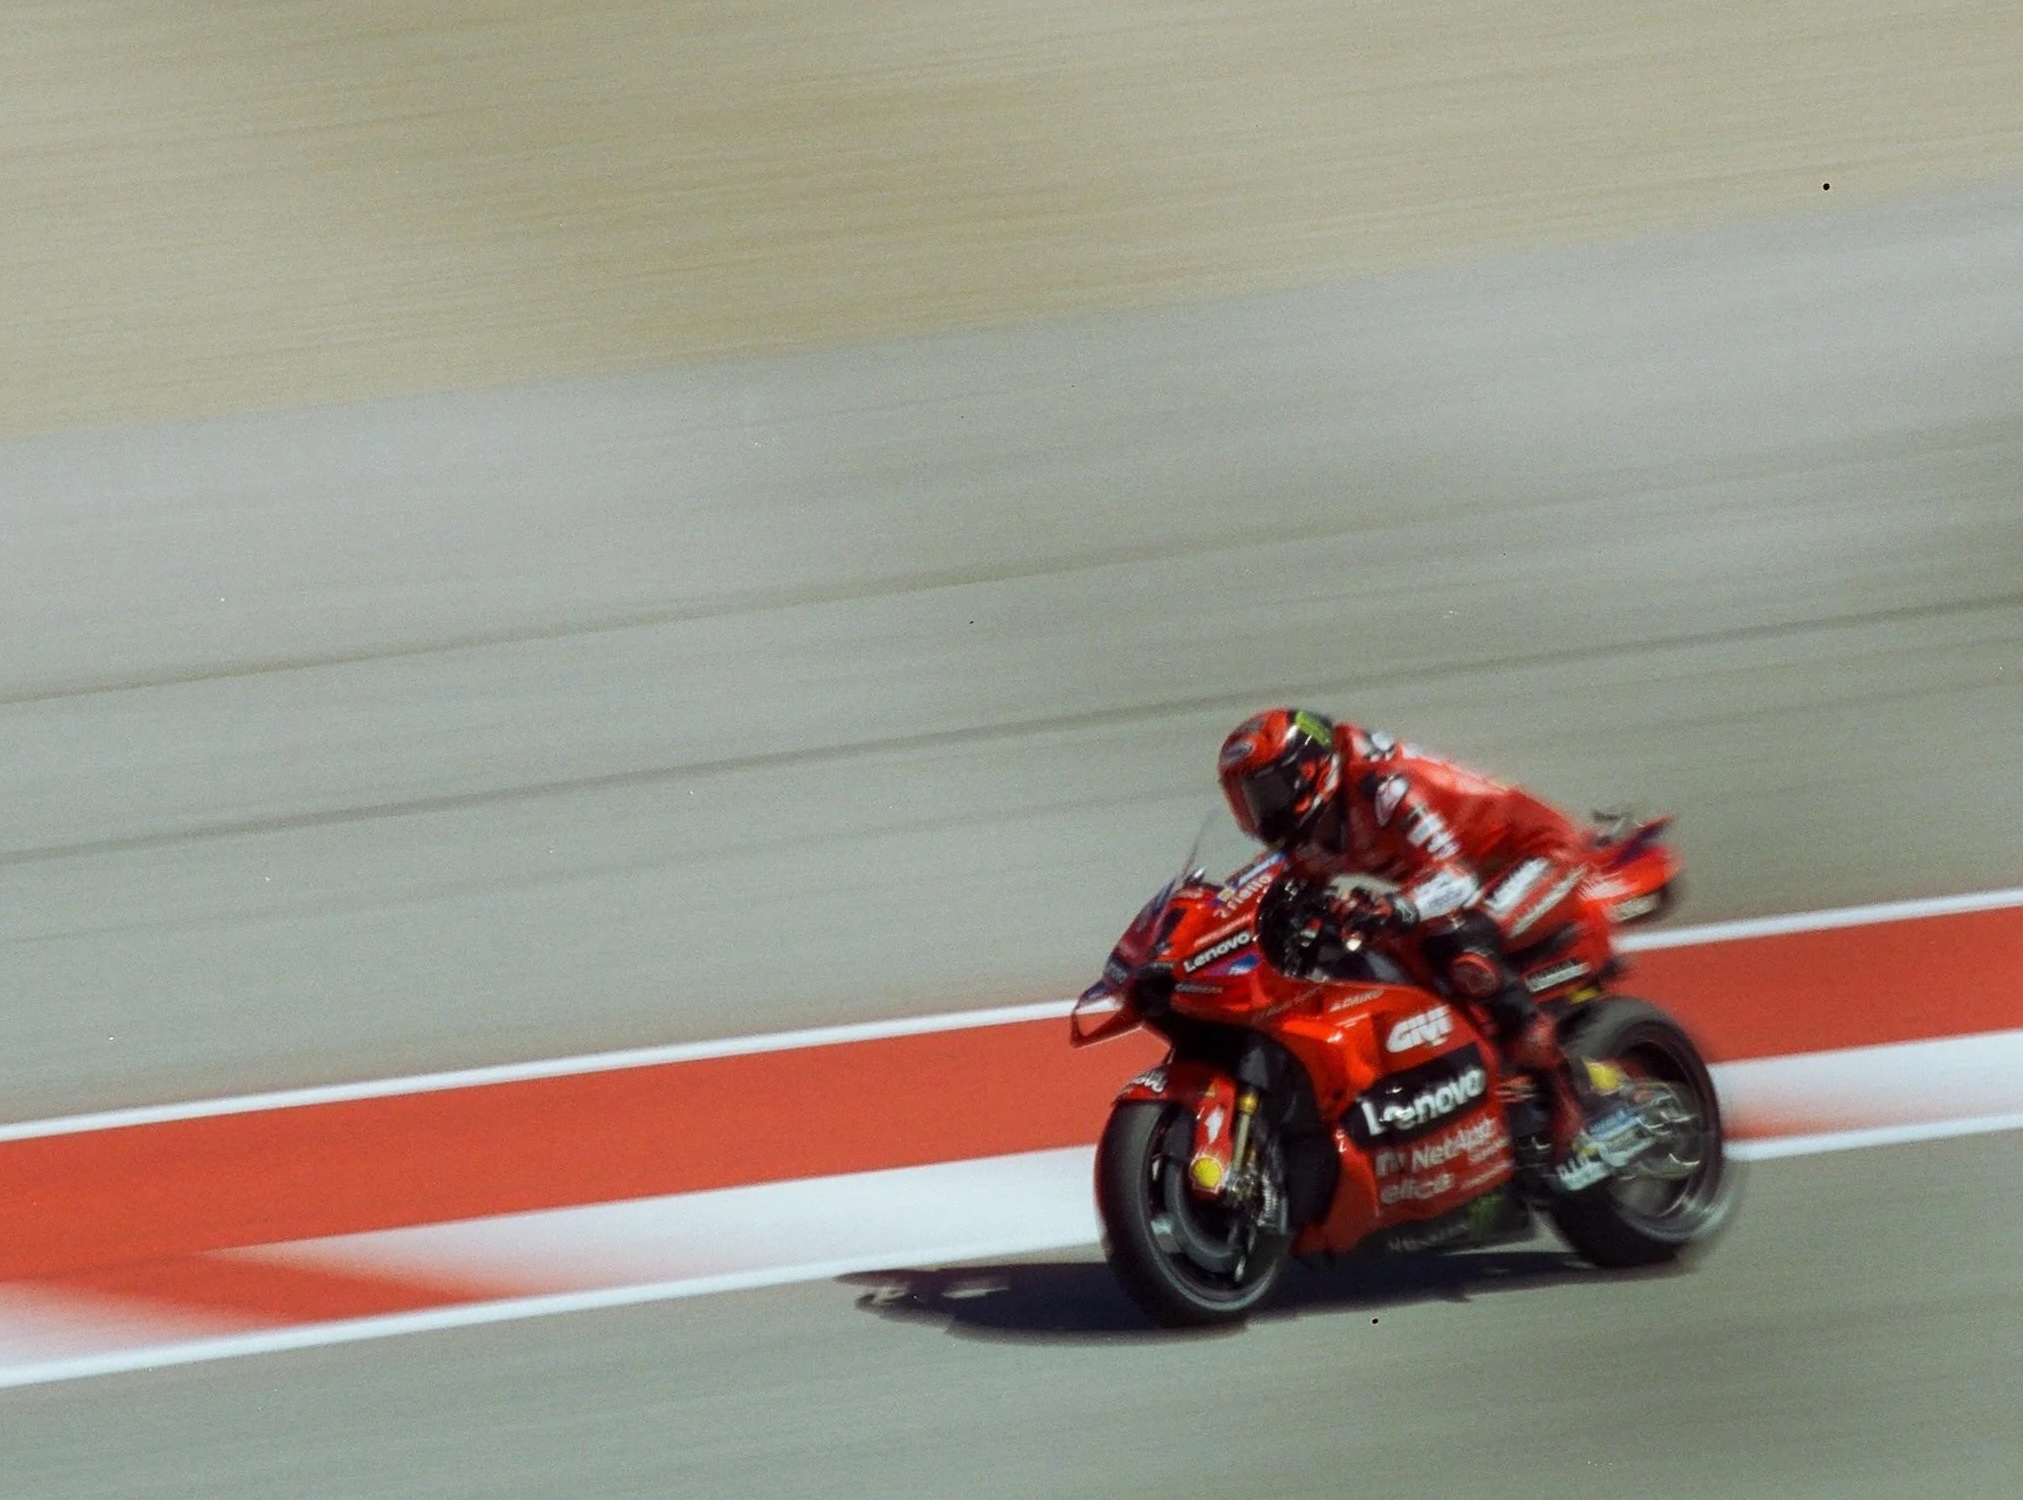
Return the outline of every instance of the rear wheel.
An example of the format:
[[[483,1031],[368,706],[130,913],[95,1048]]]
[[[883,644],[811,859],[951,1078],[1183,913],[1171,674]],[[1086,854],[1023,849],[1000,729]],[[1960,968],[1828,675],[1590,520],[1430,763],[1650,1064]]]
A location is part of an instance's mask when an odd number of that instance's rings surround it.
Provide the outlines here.
[[[1606,1267],[1650,1266],[1672,1260],[1690,1246],[1710,1240],[1723,1225],[1733,1205],[1735,1182],[1727,1157],[1716,1091],[1703,1059],[1678,1024],[1658,1008],[1634,999],[1605,999],[1582,1008],[1568,1023],[1561,1038],[1570,1057],[1608,1061],[1629,1075],[1633,1100],[1652,1128],[1655,1142],[1606,1181],[1555,1202],[1549,1212],[1572,1248],[1594,1264]]]
[[[1271,1296],[1285,1267],[1288,1244],[1282,1158],[1269,1137],[1260,1142],[1254,1180],[1236,1184],[1226,1199],[1199,1197],[1187,1184],[1187,1157],[1192,1141],[1192,1115],[1176,1103],[1145,1101],[1122,1104],[1113,1111],[1097,1150],[1096,1189],[1110,1263],[1132,1299],[1157,1322],[1167,1327],[1199,1327],[1240,1321]]]

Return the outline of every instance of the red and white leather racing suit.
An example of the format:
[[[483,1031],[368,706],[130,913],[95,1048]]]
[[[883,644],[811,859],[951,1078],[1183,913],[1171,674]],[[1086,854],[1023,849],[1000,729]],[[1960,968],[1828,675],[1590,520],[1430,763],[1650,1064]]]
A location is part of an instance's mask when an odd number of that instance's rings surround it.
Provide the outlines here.
[[[1396,884],[1407,931],[1462,997],[1479,1004],[1496,1027],[1499,1043],[1520,1067],[1563,1076],[1566,1063],[1510,958],[1575,922],[1592,920],[1578,889],[1589,871],[1586,829],[1535,796],[1359,726],[1338,723],[1334,740],[1344,768],[1336,794],[1338,815],[1318,821],[1314,841],[1287,850],[1290,873],[1307,881],[1368,874]]]
[[[1303,844],[1287,851],[1294,874],[1311,879],[1367,873],[1392,882],[1422,924],[1476,910],[1492,920],[1507,950],[1524,947],[1584,913],[1576,892],[1588,871],[1586,831],[1565,814],[1523,791],[1358,726],[1336,725],[1335,743],[1343,764],[1339,819],[1325,820],[1338,845]]]

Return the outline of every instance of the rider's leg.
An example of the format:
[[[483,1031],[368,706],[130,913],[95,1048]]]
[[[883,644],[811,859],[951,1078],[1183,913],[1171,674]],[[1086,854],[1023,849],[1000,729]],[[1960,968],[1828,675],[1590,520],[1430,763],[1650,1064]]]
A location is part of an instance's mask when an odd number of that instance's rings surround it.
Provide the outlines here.
[[[1537,1083],[1555,1147],[1563,1150],[1573,1143],[1586,1124],[1580,1090],[1570,1061],[1559,1042],[1552,1018],[1543,1012],[1508,959],[1502,934],[1495,922],[1481,912],[1469,912],[1448,921],[1425,936],[1424,949],[1429,960],[1445,976],[1456,995],[1479,1009],[1490,1022],[1497,1046],[1512,1067],[1532,1077]]]

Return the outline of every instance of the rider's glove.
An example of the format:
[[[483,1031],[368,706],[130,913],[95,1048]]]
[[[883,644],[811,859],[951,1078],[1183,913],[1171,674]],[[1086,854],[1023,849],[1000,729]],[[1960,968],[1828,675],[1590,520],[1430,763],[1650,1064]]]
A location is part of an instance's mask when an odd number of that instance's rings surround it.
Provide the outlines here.
[[[1419,919],[1417,910],[1409,900],[1393,892],[1380,892],[1357,887],[1348,898],[1335,901],[1335,915],[1346,929],[1377,933],[1402,931],[1416,925]]]

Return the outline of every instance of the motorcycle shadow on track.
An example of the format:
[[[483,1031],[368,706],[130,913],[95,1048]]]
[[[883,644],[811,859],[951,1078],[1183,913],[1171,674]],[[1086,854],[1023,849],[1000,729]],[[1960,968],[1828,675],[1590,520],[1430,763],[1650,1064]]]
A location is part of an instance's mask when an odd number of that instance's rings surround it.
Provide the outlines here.
[[[865,1289],[856,1306],[886,1320],[943,1326],[950,1335],[993,1341],[1083,1342],[1184,1340],[1241,1335],[1241,1326],[1179,1332],[1158,1327],[1131,1301],[1104,1260],[1092,1258],[1067,1261],[1036,1261],[930,1269],[905,1269],[841,1277],[843,1284]],[[1352,1314],[1380,1315],[1385,1307],[1439,1301],[1467,1301],[1478,1295],[1571,1283],[1606,1276],[1610,1279],[1684,1274],[1679,1266],[1630,1273],[1597,1271],[1562,1249],[1543,1243],[1460,1254],[1363,1262],[1318,1270],[1290,1269],[1272,1305],[1252,1315],[1253,1320]]]

